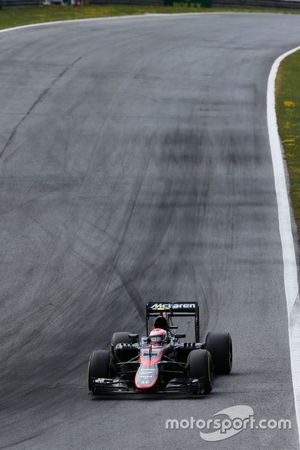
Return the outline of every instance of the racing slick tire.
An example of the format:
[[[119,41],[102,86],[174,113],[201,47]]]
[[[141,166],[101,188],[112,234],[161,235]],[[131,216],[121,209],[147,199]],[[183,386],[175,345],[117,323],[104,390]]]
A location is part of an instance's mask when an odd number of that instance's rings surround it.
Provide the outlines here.
[[[96,350],[98,351],[93,351],[90,357],[88,367],[88,385],[89,391],[93,391],[92,378],[110,378],[110,352],[107,350]]]
[[[211,357],[210,353],[206,350],[198,350],[193,350],[189,353],[187,362],[188,364],[188,371],[189,377],[194,378],[200,378],[203,382],[204,390],[204,394],[209,394],[212,389],[211,377],[212,379],[212,366]]]
[[[130,332],[116,332],[112,334],[111,346],[114,346],[120,343],[125,344],[129,344],[133,342],[129,336]]]
[[[232,341],[231,337],[229,333],[208,333],[206,337],[206,349],[210,352],[213,361],[214,371],[217,374],[221,374],[225,375],[230,373],[232,368]]]
[[[131,345],[138,341],[138,335],[135,335],[135,338],[128,336],[133,333],[125,332],[115,332],[112,336],[110,351],[111,351],[111,364],[112,364],[111,368],[114,375],[118,375],[118,367],[116,363],[124,363],[129,360],[138,356],[138,348]],[[120,348],[116,348],[117,344],[122,344]]]

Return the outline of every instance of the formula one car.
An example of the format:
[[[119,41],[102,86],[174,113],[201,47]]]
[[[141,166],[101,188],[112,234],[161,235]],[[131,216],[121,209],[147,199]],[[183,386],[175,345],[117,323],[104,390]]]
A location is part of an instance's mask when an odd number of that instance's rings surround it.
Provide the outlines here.
[[[197,302],[156,303],[152,302],[146,305],[146,336],[139,338],[138,334],[126,332],[113,333],[110,350],[95,350],[90,357],[88,367],[88,387],[93,395],[100,395],[116,393],[146,393],[185,392],[192,395],[209,394],[212,389],[212,374],[230,374],[232,366],[232,341],[229,333],[208,333],[204,343],[199,343],[199,308]],[[188,317],[193,315],[195,323],[195,342],[180,342],[187,335],[174,333],[178,327],[173,325],[173,317]],[[150,318],[155,318],[154,327],[149,334],[149,322]]]

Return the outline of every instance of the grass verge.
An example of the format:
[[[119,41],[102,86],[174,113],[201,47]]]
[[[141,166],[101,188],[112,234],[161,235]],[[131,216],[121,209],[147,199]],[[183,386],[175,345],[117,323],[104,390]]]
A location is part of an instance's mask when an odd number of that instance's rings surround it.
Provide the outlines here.
[[[282,143],[284,147],[286,160],[289,174],[291,198],[298,232],[298,241],[300,236],[300,74],[300,50],[288,57],[281,63],[276,80],[276,108],[279,131]]]
[[[275,9],[271,8],[255,7],[239,7],[207,8],[177,4],[173,6],[152,6],[118,5],[95,5],[78,7],[66,6],[54,6],[56,5],[37,7],[15,8],[11,8],[0,10],[0,29],[36,23],[75,19],[104,17],[115,16],[144,14],[151,13],[174,13],[197,12],[259,12],[288,13],[299,14],[300,10]]]

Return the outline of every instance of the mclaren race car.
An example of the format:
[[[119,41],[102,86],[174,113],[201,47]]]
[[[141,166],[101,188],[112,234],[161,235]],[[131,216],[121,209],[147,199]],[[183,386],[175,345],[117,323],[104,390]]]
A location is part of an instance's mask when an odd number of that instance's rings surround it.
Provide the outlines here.
[[[203,343],[199,343],[199,307],[197,302],[156,303],[152,302],[146,305],[146,335],[140,338],[138,334],[127,332],[117,332],[113,334],[109,350],[95,350],[90,357],[88,367],[88,387],[93,395],[100,395],[116,393],[140,393],[185,392],[192,395],[209,394],[212,389],[212,374],[230,374],[232,366],[232,341],[229,333],[208,333]],[[195,342],[181,342],[187,335],[176,333],[178,327],[173,325],[173,317],[190,317],[194,317],[194,324]],[[149,320],[154,320],[154,328],[149,333]]]

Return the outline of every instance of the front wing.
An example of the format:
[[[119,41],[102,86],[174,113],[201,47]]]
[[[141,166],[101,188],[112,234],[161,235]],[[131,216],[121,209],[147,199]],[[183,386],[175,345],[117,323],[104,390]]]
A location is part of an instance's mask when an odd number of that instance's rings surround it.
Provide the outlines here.
[[[175,378],[169,381],[169,383],[162,389],[139,389],[121,378],[96,378],[92,380],[91,386],[93,395],[118,394],[126,393],[131,394],[135,393],[139,394],[156,393],[154,394],[171,393],[184,393],[194,395],[199,395],[204,393],[204,384],[202,380],[197,378]]]

